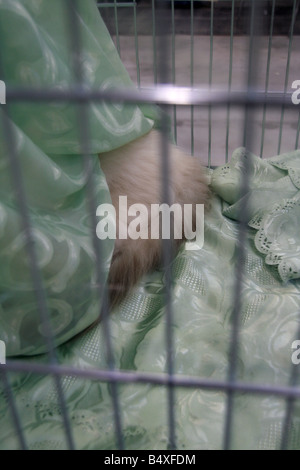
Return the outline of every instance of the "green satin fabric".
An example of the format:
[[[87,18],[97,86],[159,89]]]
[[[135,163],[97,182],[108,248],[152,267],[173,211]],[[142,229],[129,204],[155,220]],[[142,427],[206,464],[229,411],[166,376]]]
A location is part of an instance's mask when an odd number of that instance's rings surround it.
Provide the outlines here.
[[[132,105],[98,103],[87,105],[84,114],[80,107],[66,102],[27,102],[9,102],[0,109],[0,337],[7,344],[7,356],[39,354],[46,351],[45,331],[36,304],[36,295],[29,266],[25,237],[14,185],[11,178],[8,141],[3,124],[3,112],[8,113],[16,152],[21,166],[23,181],[39,266],[56,344],[61,344],[86,328],[98,318],[101,308],[102,294],[97,283],[91,219],[88,214],[87,197],[87,177],[82,154],[87,153],[94,180],[95,206],[111,202],[107,184],[99,166],[98,154],[123,145],[148,132],[153,126],[157,113],[155,107],[140,107]],[[35,89],[67,89],[75,82],[74,78],[70,34],[70,20],[67,13],[66,1],[0,0],[0,31],[2,78],[7,87],[18,86]],[[85,85],[97,89],[133,86],[93,0],[78,2],[79,31],[82,44],[82,53],[78,58],[83,67]],[[114,244],[113,240],[104,240],[101,244],[104,283],[107,276]],[[88,128],[87,143],[80,141],[81,131],[80,115]]]
[[[203,249],[187,250],[183,247],[173,263],[173,277],[172,299],[175,373],[225,381],[228,371],[228,355],[233,313],[237,255],[239,243],[239,221],[224,214],[239,202],[236,189],[245,152],[238,149],[231,164],[211,172],[211,184],[215,191],[210,211],[205,215],[205,241]],[[266,256],[255,247],[255,239],[259,231],[249,226],[245,246],[245,258],[242,281],[242,300],[239,320],[240,330],[237,357],[237,379],[248,383],[275,386],[289,386],[292,361],[292,342],[297,339],[299,316],[300,278],[283,282],[277,267],[266,262]],[[163,292],[165,276],[160,270],[146,276],[134,292],[109,316],[116,369],[144,372],[165,373],[167,360],[165,343],[166,321]],[[117,447],[115,436],[111,389],[109,384],[67,376],[62,380],[76,446],[80,449],[113,449]],[[32,374],[11,374],[10,378],[28,446],[33,449],[64,449],[67,445],[53,379]],[[163,386],[129,384],[118,387],[125,444],[127,449],[167,449],[168,432],[167,403],[167,391]],[[226,395],[222,391],[178,388],[175,393],[175,410],[177,445],[179,449],[222,449],[224,422],[227,403]],[[286,403],[280,396],[260,395],[237,393],[234,400],[232,445],[233,449],[280,449]],[[107,368],[105,339],[101,323],[62,345],[57,349],[59,364],[84,368]],[[8,408],[3,397],[0,401],[0,448],[18,448],[18,443]],[[295,405],[288,441],[289,449],[300,449],[299,407]],[[273,161],[263,161],[254,157],[256,170],[273,173]],[[266,217],[270,217],[274,208],[269,198],[261,198],[265,203]],[[282,162],[290,160],[299,161],[299,151],[276,159]],[[288,175],[288,170],[278,171],[273,187]],[[265,186],[270,194],[267,178],[259,183],[261,192]],[[46,362],[46,357],[41,356],[30,359],[41,364]],[[299,191],[295,185],[293,201]],[[264,203],[258,210],[262,216]],[[300,232],[292,232],[296,240]],[[273,238],[281,234],[274,231]]]
[[[68,105],[40,105],[27,103],[10,106],[12,123],[22,170],[39,263],[58,346],[57,355],[59,364],[83,368],[107,368],[106,347],[102,324],[86,329],[97,318],[101,305],[96,282],[90,223],[86,207],[86,184],[78,135],[76,108]],[[300,285],[299,266],[299,151],[264,161],[252,155],[249,167],[251,171],[248,231],[246,236],[237,367],[237,378],[245,382],[283,386],[289,385],[293,341],[298,339]],[[228,355],[234,305],[234,291],[239,240],[239,218],[244,202],[239,199],[243,159],[250,156],[242,148],[234,153],[231,163],[211,172],[211,185],[215,193],[210,210],[205,216],[205,243],[203,249],[181,250],[173,264],[172,299],[175,373],[219,380],[227,379]],[[0,30],[5,76],[10,83],[39,86],[67,86],[72,76],[61,0],[0,1]],[[18,209],[11,182],[5,140],[2,133],[0,145],[0,332],[9,356],[26,355],[22,360],[40,364],[46,363],[43,329],[37,317],[36,300],[28,267]],[[162,373],[166,371],[164,275],[161,270],[145,277],[137,288],[110,317],[115,367],[122,370]],[[26,443],[30,449],[65,449],[67,445],[57,391],[52,378],[32,373],[10,373],[9,378]],[[105,383],[67,376],[61,379],[75,444],[78,449],[116,449],[111,387]],[[162,386],[127,384],[118,387],[126,449],[167,449],[168,441],[167,390]],[[227,400],[223,392],[178,387],[175,393],[175,414],[177,445],[179,449],[221,449]],[[280,447],[286,404],[280,397],[238,393],[234,399],[232,447],[236,449],[276,449]],[[136,107],[108,106],[103,105],[89,107],[91,160],[95,166],[96,198],[98,204],[111,200],[105,180],[97,161],[97,152],[118,146],[146,132],[153,124],[147,111]],[[108,86],[128,83],[128,78],[118,58],[93,2],[84,1],[80,14],[82,35],[90,52],[83,55],[88,85],[103,86],[102,70],[113,79]],[[5,393],[0,386],[0,449],[16,449],[20,446]],[[288,442],[289,448],[300,449],[299,407],[295,405]],[[107,275],[113,246],[112,242],[102,243],[103,261]],[[55,40],[50,39],[48,26],[55,28]]]
[[[224,166],[215,171],[212,180],[212,186],[223,198],[225,203],[223,214],[235,220],[239,220],[244,209],[247,204],[249,226],[257,231],[254,240],[255,248],[264,255],[266,264],[276,267],[283,282],[300,278],[300,151],[296,151],[264,160],[242,149],[237,149],[233,154],[230,164]],[[245,159],[249,160],[248,170],[250,183],[249,192],[241,198],[239,198],[240,187],[243,180],[242,173]]]
[[[0,11],[1,57],[4,76],[0,78],[8,85],[34,88],[66,90],[76,82],[74,69],[71,33],[74,27],[71,22],[66,2],[41,0],[0,0]],[[81,43],[81,51],[76,60],[81,64],[84,83],[89,88],[106,90],[121,87],[134,87],[121,61],[108,32],[99,14],[94,0],[79,0],[78,5],[79,35]],[[79,109],[68,103],[35,103],[27,102],[10,104],[10,112],[16,125],[44,152],[51,155],[73,155],[82,153],[78,120]],[[125,107],[122,103],[112,104],[102,102],[89,105],[87,120],[89,131],[89,153],[105,152],[122,145],[149,131],[153,124],[152,118],[156,116],[154,107],[145,107],[142,112],[140,108],[134,105]]]

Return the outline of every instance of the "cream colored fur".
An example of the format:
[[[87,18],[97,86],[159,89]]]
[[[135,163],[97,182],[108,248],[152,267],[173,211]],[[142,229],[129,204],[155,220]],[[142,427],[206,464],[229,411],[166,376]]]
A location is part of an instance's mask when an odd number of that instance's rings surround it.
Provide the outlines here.
[[[118,215],[119,203],[119,196],[128,196],[128,206],[136,203],[143,204],[150,209],[151,204],[162,204],[162,175],[161,134],[153,129],[149,134],[116,150],[99,155],[102,169],[106,177],[117,216],[117,230],[119,223]],[[117,238],[109,275],[109,286],[112,304],[119,302],[143,275],[160,264],[161,260],[161,240],[145,239],[132,240],[129,238],[125,240],[119,240],[117,231]],[[171,203],[188,204],[206,204],[209,196],[207,178],[198,159],[184,154],[181,150],[173,145],[169,145],[169,161],[170,173],[169,178]],[[179,246],[178,239],[175,246]]]

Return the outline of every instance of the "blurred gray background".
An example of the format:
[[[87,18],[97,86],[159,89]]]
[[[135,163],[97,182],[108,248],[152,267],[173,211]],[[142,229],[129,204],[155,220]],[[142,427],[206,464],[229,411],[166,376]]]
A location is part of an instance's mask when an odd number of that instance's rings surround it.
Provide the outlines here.
[[[194,0],[192,9],[190,1],[174,2],[174,9],[170,2],[166,1],[163,10],[156,8],[153,13],[153,5],[157,3],[150,0],[139,0],[134,8],[134,2],[120,2],[111,6],[99,6],[100,11],[119,50],[121,58],[133,81],[141,87],[153,86],[156,82],[160,42],[158,35],[159,25],[163,25],[168,52],[166,67],[169,81],[179,86],[192,86],[198,88],[210,85],[227,89],[230,82],[232,89],[240,89],[246,87],[249,75],[248,70],[250,18],[251,14],[250,1],[235,1],[235,8],[232,12],[232,2],[224,0],[199,2]],[[261,9],[259,19],[260,36],[255,43],[255,60],[252,65],[257,87],[262,90],[277,91],[293,91],[291,87],[294,80],[300,80],[300,17],[298,13],[299,1],[295,2],[296,10],[292,0],[278,0],[272,17],[272,1],[261,0]],[[211,110],[201,107],[178,107],[171,109],[170,114],[173,121],[173,132],[179,145],[188,152],[197,155],[204,164],[220,165],[229,159],[234,149],[243,145],[244,125],[244,110],[240,108],[219,108]],[[252,141],[249,149],[265,158],[298,148],[299,141],[298,137],[300,125],[299,116],[299,106],[291,110],[267,109],[264,116],[262,109],[256,111],[253,116]],[[272,30],[272,40],[268,37]],[[293,12],[295,20],[292,24]]]

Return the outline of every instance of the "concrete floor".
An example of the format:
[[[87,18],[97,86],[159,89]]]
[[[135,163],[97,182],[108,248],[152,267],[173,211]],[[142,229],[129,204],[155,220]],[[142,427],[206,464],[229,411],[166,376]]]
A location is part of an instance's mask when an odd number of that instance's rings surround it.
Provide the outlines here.
[[[223,164],[235,148],[243,145],[244,125],[244,109],[231,108],[229,115],[229,129],[228,146],[226,143],[228,110],[223,108],[214,109],[210,112],[207,108],[194,107],[192,115],[191,107],[176,107],[176,116],[171,112],[178,144],[188,152],[194,151],[195,155],[199,156],[202,162],[217,165]],[[190,34],[175,33],[174,56],[170,47],[170,59],[166,67],[177,86],[191,86],[191,72],[193,68],[193,86],[197,88],[209,84],[210,59],[212,58],[211,82],[213,86],[228,88],[230,68],[230,36],[215,34],[212,42],[209,34],[195,34],[192,43]],[[262,110],[255,112],[252,121],[252,140],[248,147],[258,155],[263,147],[263,157],[268,157],[293,150],[297,147],[297,132],[299,125],[299,105],[291,110],[286,110],[282,116],[282,109],[268,109],[266,113],[264,131],[262,126],[263,118]],[[128,25],[127,34],[119,35],[120,55],[133,81],[137,84],[137,59],[139,63],[140,87],[154,86],[155,78],[154,66],[155,60],[153,50],[158,48],[157,39],[154,43],[152,33],[148,35],[145,27],[144,34],[137,34],[138,55],[137,55],[135,38]],[[288,35],[275,34],[272,43],[268,89],[274,91],[283,91],[287,80],[287,91],[293,92],[291,86],[294,80],[300,80],[300,36],[294,35],[288,69],[287,65],[289,45]],[[248,62],[249,40],[248,35],[236,34],[233,40],[232,89],[239,89],[244,87],[248,77]],[[253,65],[259,90],[265,90],[269,36],[261,36],[256,46],[257,56]],[[147,17],[150,24],[150,10],[146,8],[143,15],[137,17],[144,25]],[[185,10],[181,23],[184,31],[190,14],[190,10]],[[280,124],[283,115],[282,133],[280,131]],[[192,58],[191,51],[192,44],[194,52]],[[224,24],[221,16],[220,25]],[[122,21],[118,18],[121,26]]]

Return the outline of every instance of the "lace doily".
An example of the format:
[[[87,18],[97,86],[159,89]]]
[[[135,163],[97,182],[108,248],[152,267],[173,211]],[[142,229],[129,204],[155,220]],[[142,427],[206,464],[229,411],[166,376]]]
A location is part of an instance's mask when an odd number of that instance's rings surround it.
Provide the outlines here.
[[[300,278],[300,198],[294,198],[283,201],[281,204],[276,204],[272,210],[264,215],[259,213],[249,222],[249,226],[258,230],[255,236],[255,245],[259,252],[266,255],[265,262],[269,265],[277,265],[281,279],[286,282],[292,279]]]
[[[276,156],[269,159],[262,159],[243,148],[239,148],[233,153],[231,162],[215,170],[212,179],[212,189],[224,200],[223,215],[238,222],[247,203],[248,225],[258,231],[255,237],[255,245],[258,251],[265,256],[264,260],[267,265],[275,266],[282,281],[286,282],[293,279],[300,279],[300,150]],[[241,196],[241,184],[243,173],[245,169],[245,159],[248,159],[249,190],[247,195]]]

